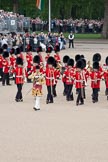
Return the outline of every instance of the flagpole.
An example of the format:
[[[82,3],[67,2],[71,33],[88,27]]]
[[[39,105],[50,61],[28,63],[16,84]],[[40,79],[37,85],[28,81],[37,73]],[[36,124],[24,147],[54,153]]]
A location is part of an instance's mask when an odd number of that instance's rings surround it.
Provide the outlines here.
[[[49,32],[51,32],[51,0],[49,0]]]

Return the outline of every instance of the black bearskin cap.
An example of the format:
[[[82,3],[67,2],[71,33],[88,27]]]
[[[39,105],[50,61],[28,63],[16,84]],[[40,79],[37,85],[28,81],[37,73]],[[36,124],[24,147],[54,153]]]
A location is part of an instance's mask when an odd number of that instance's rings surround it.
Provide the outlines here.
[[[55,61],[54,57],[50,56],[47,61],[47,65],[48,64],[54,65]]]
[[[48,47],[46,50],[46,53],[51,53],[53,51],[52,47]]]
[[[78,53],[75,57],[75,60],[76,62],[81,59],[81,57]]]
[[[14,54],[15,53],[15,49],[13,47],[10,51],[10,54]]]
[[[101,57],[100,53],[97,53],[93,55],[93,60],[94,62],[98,62],[101,61]]]
[[[78,60],[76,64],[76,68],[83,69],[83,61],[82,60]]]
[[[57,61],[55,59],[53,64],[54,68],[57,68]]]
[[[63,63],[67,63],[69,60],[71,58],[67,55],[66,54],[63,58]]]
[[[21,50],[20,52],[20,48],[16,48],[15,54],[17,55],[20,54]]]
[[[8,58],[9,56],[9,52],[5,51],[3,54],[3,58]]]
[[[32,46],[31,45],[27,45],[27,50],[26,48],[27,52],[32,51]]]
[[[37,47],[36,51],[37,53],[42,52],[42,47],[40,46],[38,47]]]
[[[3,49],[1,47],[0,49],[0,54],[4,53],[3,52]]]
[[[59,44],[58,46],[57,44],[54,48],[55,53],[56,52],[59,52],[60,50]]]
[[[80,55],[81,59],[84,59],[86,57],[84,55]]]
[[[108,64],[108,56],[107,55],[105,62],[107,66]]]
[[[19,57],[16,59],[16,64],[19,65],[23,65],[23,59]]]
[[[94,62],[93,65],[93,69],[99,69],[99,62]]]
[[[37,55],[35,55],[33,59],[33,62],[36,63],[40,64],[40,57]]]
[[[8,47],[7,43],[6,45],[5,43],[2,47],[3,49],[7,49]]]
[[[72,66],[73,68],[74,65],[74,61],[71,57],[68,61],[68,66]]]
[[[83,63],[83,70],[86,66],[86,60],[85,59],[81,59]]]

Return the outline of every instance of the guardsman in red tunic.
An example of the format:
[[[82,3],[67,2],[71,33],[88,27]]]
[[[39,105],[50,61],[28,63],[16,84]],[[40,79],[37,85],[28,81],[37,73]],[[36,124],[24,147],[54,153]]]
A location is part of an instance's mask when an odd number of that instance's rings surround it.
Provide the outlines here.
[[[3,73],[3,63],[2,65],[3,59],[3,55],[2,57],[3,50],[4,49],[0,48],[0,81],[2,81]]]
[[[98,93],[100,89],[100,83],[102,75],[102,74],[99,70],[99,62],[94,62],[93,65],[93,70],[90,74],[91,81],[92,95],[92,99],[93,103],[99,102],[98,101]]]
[[[22,92],[22,88],[24,83],[24,80],[26,76],[25,73],[25,69],[23,67],[23,62],[22,58],[18,57],[16,60],[17,67],[11,72],[14,73],[15,73],[16,77],[15,76],[16,81],[15,82],[17,86],[17,93],[15,99],[16,102],[23,102]]]
[[[16,53],[16,57],[18,57],[22,58],[23,61],[24,59],[24,57],[22,53],[21,54],[21,49],[20,48],[16,48],[15,55]]]
[[[26,59],[27,65],[27,71],[28,73],[31,69],[33,64],[33,58],[32,54],[31,50],[32,52],[32,48],[29,44],[27,47]],[[30,83],[31,81],[31,80],[27,78],[27,82]]]
[[[44,64],[41,52],[42,52],[42,47],[40,45],[36,50],[38,55],[40,58],[40,65],[43,66]]]
[[[2,61],[3,67],[3,74],[2,85],[5,86],[5,81],[6,83],[6,85],[10,85],[10,84],[9,80],[10,82],[9,77],[10,69],[9,58],[9,54],[6,50],[3,54],[3,63]]]
[[[61,64],[61,59],[59,54],[60,50],[59,44],[58,46],[57,44],[54,48],[55,54],[54,53],[54,58],[57,62],[57,66],[61,69],[62,65]]]
[[[60,77],[60,70],[57,66],[57,63],[55,59],[54,63],[53,68],[54,66],[54,76],[55,80],[53,88],[53,97],[57,97],[56,87],[59,79]]]
[[[68,64],[68,66],[63,75],[64,78],[66,78],[66,85],[67,89],[66,100],[69,101],[73,101],[74,99],[72,89],[73,89],[74,79],[74,67],[73,69],[74,64],[74,60],[73,59],[69,59]]]
[[[48,66],[46,69],[45,73],[46,77],[46,81],[47,91],[48,92],[46,101],[47,105],[49,103],[53,103],[53,87],[55,84],[55,76],[54,72],[55,70],[53,66],[54,65],[54,61],[55,61],[53,57],[49,57],[47,62]]]
[[[51,54],[53,49],[51,48],[53,47],[47,47],[46,51],[47,55],[45,57],[45,66],[47,69],[47,66],[48,68],[47,61]]]
[[[105,65],[104,63],[103,68],[104,72],[103,70],[103,76],[105,81],[106,91],[105,89],[105,94],[107,97],[107,101],[108,99],[108,55],[105,60]]]
[[[66,79],[66,75],[64,78],[63,75],[65,71],[66,71],[68,66],[67,66],[69,58],[68,54],[67,56],[66,54],[63,58],[63,64],[64,64],[61,71],[62,79],[63,84],[64,88],[63,92],[63,96],[66,96],[67,92]]]
[[[78,97],[77,95],[76,105],[78,106],[79,105],[83,105],[84,103],[84,90],[83,92],[84,84],[84,75],[82,74],[82,70],[83,64],[82,60],[78,60],[80,61],[77,61],[76,66],[76,70],[74,75],[75,79],[75,88],[76,86]]]
[[[16,65],[16,61],[15,50],[13,47],[10,51],[10,69],[14,69]],[[14,75],[12,73],[10,77],[10,78],[14,79]]]

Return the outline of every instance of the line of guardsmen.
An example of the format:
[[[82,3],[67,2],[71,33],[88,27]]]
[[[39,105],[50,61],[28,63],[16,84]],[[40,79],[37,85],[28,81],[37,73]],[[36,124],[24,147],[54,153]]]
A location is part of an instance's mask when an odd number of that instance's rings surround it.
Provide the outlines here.
[[[62,62],[61,60],[59,52],[60,52],[60,48],[57,44],[52,50],[52,47],[48,46],[46,50],[45,63],[42,54],[42,47],[38,47],[36,51],[37,51],[37,54],[33,57],[31,50],[32,52],[32,50],[30,45],[27,46],[26,52],[26,56],[25,58],[19,48],[14,49],[13,47],[8,53],[7,49],[7,45],[4,45],[3,48],[0,48],[0,79],[2,83],[3,86],[7,85],[11,85],[10,82],[10,77],[14,78],[17,86],[17,93],[15,98],[16,102],[21,102],[23,101],[22,92],[22,88],[26,78],[27,78],[27,82],[29,83],[33,82],[33,87],[32,92],[35,97],[39,96],[39,98],[42,94],[42,84],[44,83],[44,79],[46,80],[47,92],[46,104],[52,103],[54,102],[53,98],[58,96],[57,95],[56,88],[57,84],[60,79],[60,76],[62,76],[62,81],[64,86],[63,95],[66,96],[66,100],[69,101],[73,101],[74,99],[73,90],[73,86],[75,85],[77,96],[76,105],[83,105],[84,103],[84,99],[86,98],[85,89],[87,82],[89,78],[91,79],[92,97],[93,104],[94,103],[98,102],[98,97],[100,89],[100,83],[102,79],[102,77],[105,81],[106,88],[105,93],[108,100],[108,57],[106,57],[104,66],[102,67],[100,64],[101,58],[101,54],[97,53],[93,55],[93,62],[92,67],[89,61],[87,62],[83,55],[79,55],[79,54],[75,56],[75,61],[67,55],[64,56]],[[34,109],[39,111],[40,107],[40,99],[38,98],[35,105]],[[54,49],[55,52],[54,57],[50,55]]]

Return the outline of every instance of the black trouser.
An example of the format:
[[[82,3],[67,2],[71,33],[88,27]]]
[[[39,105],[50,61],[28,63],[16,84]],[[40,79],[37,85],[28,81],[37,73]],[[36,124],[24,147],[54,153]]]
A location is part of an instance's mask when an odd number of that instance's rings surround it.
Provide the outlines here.
[[[78,94],[76,103],[80,103],[78,102],[84,103],[83,95],[84,91],[83,93],[83,88],[77,88],[77,92]]]
[[[28,79],[27,77],[27,82],[30,83],[31,83],[31,79]],[[29,72],[31,69],[32,68],[27,68],[27,72]]]
[[[73,84],[71,85],[67,85],[67,92],[66,99],[69,100],[73,100],[73,91],[72,93]]]
[[[3,73],[2,84],[3,85],[5,85],[5,81],[8,86],[9,84],[9,73]]]
[[[2,81],[3,73],[3,68],[0,68],[0,81]]]
[[[52,88],[54,98],[55,97],[57,96],[56,89],[56,83]]]
[[[22,88],[23,84],[17,84],[17,91],[16,98],[17,100],[21,100],[22,98]]]
[[[74,48],[74,40],[69,40],[69,49],[72,45],[72,48]]]
[[[92,96],[92,100],[94,101],[98,101],[98,96],[99,88],[93,88],[92,91],[93,91]]]
[[[53,95],[52,97],[53,86],[47,86],[47,90],[48,92],[47,97],[47,101],[53,102]]]
[[[66,95],[67,93],[67,86],[65,82],[64,83],[64,88],[63,95]]]
[[[108,95],[108,88],[106,88],[106,93],[105,91],[107,97]]]

